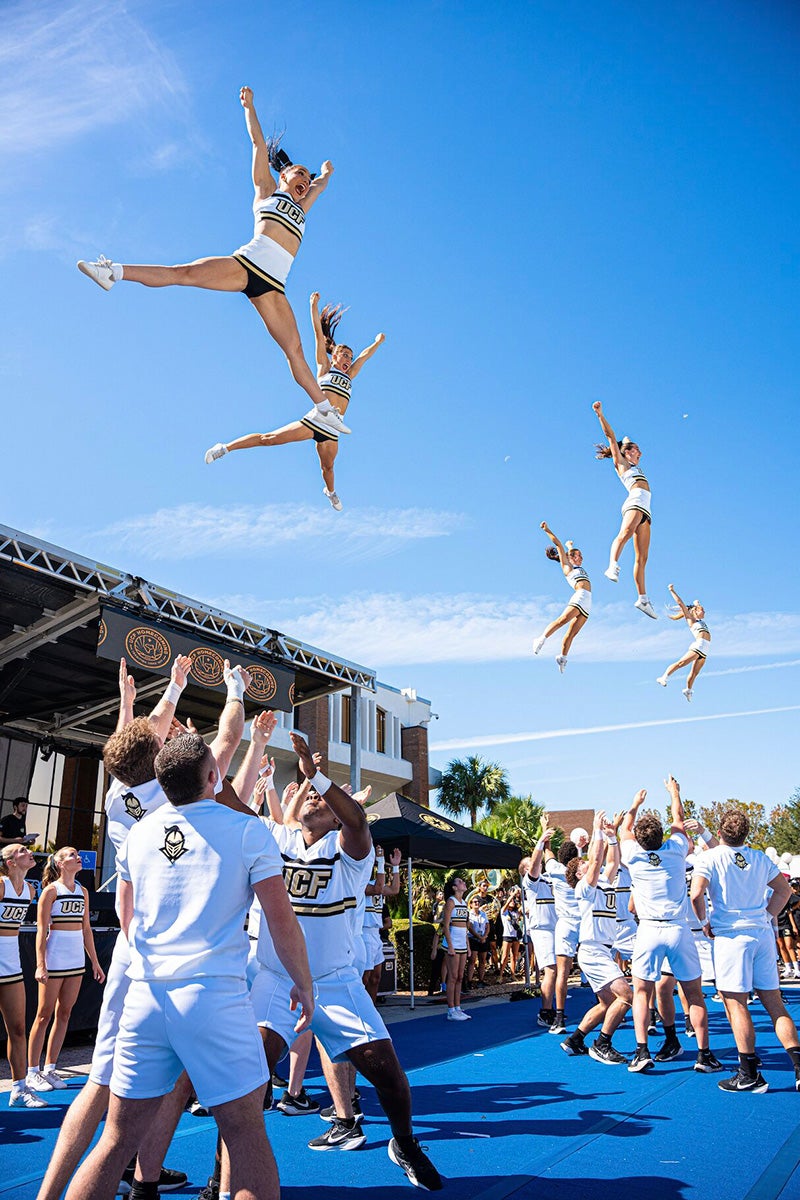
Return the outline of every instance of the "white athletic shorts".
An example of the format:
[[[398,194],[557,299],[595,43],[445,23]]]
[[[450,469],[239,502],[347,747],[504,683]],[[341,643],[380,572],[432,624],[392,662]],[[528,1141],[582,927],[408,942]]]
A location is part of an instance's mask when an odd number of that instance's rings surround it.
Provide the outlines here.
[[[691,931],[694,939],[701,965],[701,980],[704,985],[710,985],[715,984],[715,969],[713,949],[713,942],[706,937],[701,931]]]
[[[755,928],[723,934],[716,933],[713,943],[713,953],[717,987],[720,992],[746,993],[753,988],[763,990],[774,990],[779,988],[779,980],[775,941],[771,928]]]
[[[0,985],[4,985],[23,982],[23,975],[21,966],[18,936],[1,936],[0,941]]]
[[[261,1037],[244,980],[230,977],[202,977],[192,980],[158,981],[131,980],[120,1024],[114,1059],[110,1091],[123,1098],[142,1099],[157,1097],[171,1092],[184,1068],[187,1072],[202,1106],[213,1107],[238,1099],[266,1084],[270,1077]]]
[[[561,956],[574,958],[577,951],[579,932],[579,926],[574,924],[564,917],[558,917],[555,929],[555,952],[557,956]]]
[[[568,605],[576,608],[587,617],[590,615],[592,603],[592,592],[585,588],[576,588],[571,599],[569,600]]]
[[[635,925],[619,924],[613,946],[613,950],[619,954],[622,958],[628,960],[632,957],[638,926]]]
[[[691,644],[687,652],[695,652],[702,658],[707,658],[710,652],[710,639],[701,638],[697,637]]]
[[[649,517],[651,514],[651,495],[650,491],[639,487],[635,487],[629,490],[628,495],[621,508],[621,513],[624,515],[628,512],[633,510],[642,512]]]
[[[130,984],[126,971],[130,963],[130,949],[124,933],[119,931],[105,983],[89,1077],[92,1082],[102,1086],[109,1086],[111,1082],[116,1041],[125,1000]]]
[[[583,943],[578,947],[577,960],[593,991],[597,995],[607,986],[623,976],[613,956],[613,949],[609,946],[595,942]]]
[[[638,927],[631,963],[632,976],[651,982],[657,982],[661,977],[663,960],[668,959],[675,977],[679,982],[687,982],[700,978],[701,968],[698,953],[693,936],[687,925],[653,921],[641,920]]]
[[[362,937],[364,948],[364,964],[363,970],[370,970],[374,967],[383,964],[384,960],[383,942],[380,937],[380,930],[378,926],[365,926],[362,931]]]
[[[285,283],[294,261],[293,256],[273,239],[263,235],[256,235],[246,244],[231,253],[238,261],[245,260],[242,264],[248,266],[255,275],[269,284],[276,290],[283,292]]]
[[[555,938],[555,933],[553,929],[539,929],[535,928],[528,931],[536,964],[541,969],[555,966],[556,961]]]
[[[46,945],[46,966],[49,978],[61,978],[83,976],[86,959],[82,930],[68,930],[50,929]]]

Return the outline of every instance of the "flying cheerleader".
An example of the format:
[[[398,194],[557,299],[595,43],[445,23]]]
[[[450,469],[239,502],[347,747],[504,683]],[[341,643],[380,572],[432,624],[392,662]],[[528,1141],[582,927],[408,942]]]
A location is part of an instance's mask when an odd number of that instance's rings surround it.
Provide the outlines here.
[[[536,656],[540,653],[547,639],[560,628],[567,626],[563,639],[561,654],[556,657],[556,662],[562,675],[567,664],[569,650],[577,634],[587,621],[591,611],[592,596],[590,579],[582,565],[583,559],[582,553],[568,540],[564,546],[544,521],[540,527],[554,544],[544,552],[549,559],[559,562],[567,581],[573,589],[573,596],[560,616],[548,625],[542,634],[534,643],[533,651]]]
[[[305,358],[294,314],[285,293],[285,284],[305,230],[306,215],[327,186],[334,170],[330,160],[323,163],[318,177],[311,174],[307,168],[293,162],[279,146],[280,137],[264,138],[254,105],[252,88],[243,87],[240,92],[247,130],[253,146],[252,175],[255,192],[253,207],[255,226],[253,239],[227,256],[203,258],[185,265],[167,266],[130,265],[113,262],[102,256],[95,262],[78,261],[78,269],[107,291],[119,281],[136,282],[148,287],[186,286],[225,292],[240,292],[249,298],[268,330],[287,358],[292,376],[315,404],[309,415],[320,430],[341,434],[350,432],[341,420],[339,412],[321,390]],[[271,169],[278,175],[277,184]]]
[[[693,698],[693,686],[706,661],[710,648],[711,635],[705,620],[705,610],[702,604],[696,600],[690,605],[685,604],[675,590],[673,585],[669,583],[668,588],[679,610],[678,612],[669,614],[672,620],[686,620],[694,639],[683,657],[669,666],[657,680],[661,686],[666,687],[669,677],[683,667],[690,666],[686,687],[681,692],[689,703]]]
[[[315,337],[318,384],[323,393],[342,418],[350,401],[352,381],[385,340],[385,333],[379,333],[373,342],[355,358],[351,347],[335,341],[336,331],[345,310],[341,305],[327,305],[319,312],[320,293],[313,292],[310,299],[311,316]],[[313,410],[304,417],[272,432],[247,435],[228,443],[217,443],[206,452],[205,461],[209,464],[232,451],[261,447],[270,447],[314,439],[324,482],[323,493],[337,512],[343,507],[335,489],[334,463],[338,450],[338,435],[334,430],[322,429]]]
[[[626,543],[633,538],[635,557],[633,574],[638,594],[635,607],[652,619],[657,619],[657,615],[646,593],[645,580],[645,568],[649,552],[651,532],[650,486],[640,465],[641,451],[638,445],[626,437],[619,442],[604,415],[601,402],[597,401],[591,406],[597,415],[608,445],[596,445],[596,459],[611,458],[618,475],[629,494],[622,507],[622,521],[619,533],[612,543],[609,566],[603,574],[613,582],[618,582],[620,569],[618,560]]]

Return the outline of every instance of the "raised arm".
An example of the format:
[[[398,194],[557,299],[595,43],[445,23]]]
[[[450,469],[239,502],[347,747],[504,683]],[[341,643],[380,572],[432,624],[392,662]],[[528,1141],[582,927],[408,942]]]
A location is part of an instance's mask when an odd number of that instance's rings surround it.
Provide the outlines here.
[[[327,350],[326,338],[322,326],[319,308],[320,292],[313,292],[310,297],[310,311],[315,341],[315,358],[319,374],[325,374],[330,368],[330,360]]]
[[[301,735],[293,731],[290,735],[293,747],[298,756],[300,770],[319,793],[341,825],[339,836],[341,847],[348,856],[358,861],[364,859],[371,853],[372,841],[364,811],[361,805],[334,783],[317,770],[307,743]]]
[[[692,618],[687,607],[675,590],[674,586],[671,583],[667,585],[669,591],[680,610],[683,617],[688,621]]]
[[[620,849],[617,832],[619,826],[615,818],[612,822],[605,822],[603,829],[607,848],[605,858],[605,875],[609,884],[613,885],[618,875],[620,863]]]
[[[119,732],[133,721],[134,715],[134,704],[137,692],[134,678],[128,674],[126,660],[123,656],[120,660],[119,679],[120,703],[117,723],[115,732]]]
[[[678,832],[686,836],[686,832],[684,824],[684,819],[685,815],[678,782],[677,782],[671,774],[664,782],[670,797],[671,805],[671,814],[672,820],[671,833]]]
[[[385,340],[385,334],[381,332],[376,337],[373,342],[358,355],[352,363],[349,371],[350,379],[354,378],[360,371],[364,365],[374,354],[378,348]]]
[[[365,890],[366,895],[382,895],[384,890],[385,878],[385,861],[383,848],[377,844],[375,847],[376,861],[376,873],[375,878],[371,883],[366,885]]]
[[[604,833],[605,811],[600,809],[594,816],[592,835],[587,861],[587,869],[584,877],[590,887],[596,887],[601,873],[606,850]]]
[[[540,836],[533,850],[530,858],[529,877],[533,880],[539,879],[542,871],[542,861],[545,854],[549,849],[549,842],[553,832],[549,825],[549,814],[543,813]]]
[[[639,810],[645,799],[647,794],[646,789],[640,789],[634,797],[630,807],[623,818],[619,831],[620,841],[635,840],[633,829],[637,819]]]
[[[701,822],[693,818],[684,818],[684,826],[686,833],[698,838],[710,849],[716,847],[719,843],[716,837],[709,831],[705,828]]]
[[[276,190],[276,183],[270,169],[268,146],[260,125],[253,102],[253,90],[245,85],[240,92],[240,101],[244,110],[247,131],[253,145],[252,166],[252,177],[257,199],[263,199],[271,195]]]
[[[170,682],[161,698],[151,712],[148,719],[162,742],[166,740],[170,730],[178,702],[187,684],[192,662],[190,656],[178,655],[172,665]]]
[[[571,569],[565,548],[556,535],[551,531],[546,522],[542,521],[540,527],[544,531],[555,547],[558,553],[560,563],[563,571],[566,575]]]
[[[232,668],[227,658],[224,662],[224,675],[227,691],[227,698],[220,720],[217,733],[210,746],[216,760],[220,775],[224,779],[227,774],[233,756],[241,741],[244,729],[244,714],[243,695],[251,680],[249,673],[239,665]]]
[[[391,867],[391,882],[384,882],[383,893],[384,896],[395,896],[399,894],[400,888],[400,866],[402,859],[402,853],[398,848],[394,848],[389,858],[389,863]]]
[[[624,468],[624,461],[620,453],[615,433],[604,415],[601,402],[597,401],[593,403],[592,407],[598,418],[601,426],[602,431],[607,440],[611,454],[612,460],[614,465],[617,470]]]
[[[307,192],[300,202],[300,206],[304,212],[307,212],[327,187],[334,170],[332,163],[328,159],[322,165],[319,174],[311,182]]]
[[[233,788],[242,803],[249,805],[261,768],[261,764],[265,749],[277,725],[277,718],[271,710],[261,712],[252,720],[250,742],[246,753],[233,781]]]

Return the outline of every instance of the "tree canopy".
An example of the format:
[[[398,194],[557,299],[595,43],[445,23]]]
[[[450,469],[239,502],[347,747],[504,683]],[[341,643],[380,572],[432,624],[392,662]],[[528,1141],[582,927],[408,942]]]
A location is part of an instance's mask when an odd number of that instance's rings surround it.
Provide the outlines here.
[[[438,797],[438,805],[444,812],[456,818],[469,814],[471,828],[475,827],[477,816],[484,808],[490,813],[496,804],[509,799],[511,792],[506,770],[496,763],[486,763],[477,756],[471,756],[464,760],[452,760],[443,772]]]

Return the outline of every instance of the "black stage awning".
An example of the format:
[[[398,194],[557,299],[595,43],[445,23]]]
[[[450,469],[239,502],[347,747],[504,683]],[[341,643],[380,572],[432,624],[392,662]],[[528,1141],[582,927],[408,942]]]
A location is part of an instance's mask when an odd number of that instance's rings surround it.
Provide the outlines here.
[[[123,572],[73,554],[15,530],[0,525],[0,724],[4,729],[67,747],[100,747],[115,727],[118,704],[118,661],[123,653],[138,686],[137,711],[148,711],[164,687],[172,659],[178,653],[190,653],[196,666],[181,702],[181,717],[190,717],[201,732],[215,726],[220,710],[222,660],[227,658],[252,668],[253,683],[244,705],[250,713],[267,706],[290,711],[292,706],[351,685],[375,691],[375,672],[306,645],[285,634],[223,612]]]
[[[417,804],[404,796],[393,793],[367,809],[367,818],[374,843],[381,845],[387,854],[394,848],[399,848],[405,860],[411,857],[415,865],[438,868],[443,867],[516,869],[524,853],[517,846],[488,837],[452,821]]]

